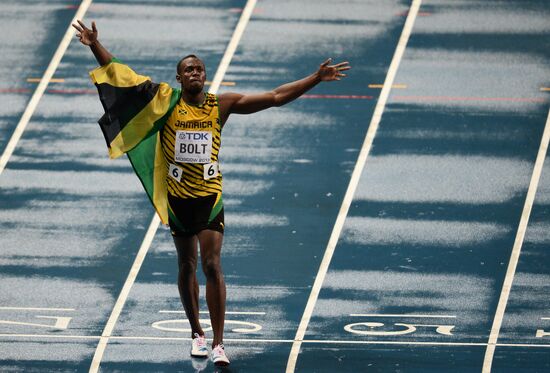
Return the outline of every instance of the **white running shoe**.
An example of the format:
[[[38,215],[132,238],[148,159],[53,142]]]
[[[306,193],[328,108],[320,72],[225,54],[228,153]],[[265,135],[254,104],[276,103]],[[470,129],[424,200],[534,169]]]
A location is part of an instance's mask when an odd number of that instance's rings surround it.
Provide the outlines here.
[[[205,336],[201,336],[196,333],[195,332],[192,342],[191,356],[194,357],[207,357],[208,355],[208,348],[207,348]]]
[[[216,366],[226,366],[230,364],[229,360],[225,354],[224,348],[223,344],[218,344],[213,348],[211,358],[213,362]]]

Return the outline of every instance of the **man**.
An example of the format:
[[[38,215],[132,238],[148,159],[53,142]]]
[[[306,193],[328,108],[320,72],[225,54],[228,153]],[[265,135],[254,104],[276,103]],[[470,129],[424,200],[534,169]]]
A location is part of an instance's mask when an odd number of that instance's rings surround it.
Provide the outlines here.
[[[80,21],[74,27],[81,43],[90,47],[100,66],[90,74],[99,91],[101,101],[106,112],[99,122],[109,147],[110,155],[114,158],[126,152],[163,222],[169,224],[177,252],[179,265],[178,286],[180,297],[192,330],[192,357],[208,357],[204,333],[199,322],[199,289],[196,276],[198,250],[200,246],[202,268],[206,277],[206,299],[213,331],[212,360],[217,365],[229,365],[223,346],[223,331],[225,315],[226,290],[220,260],[220,255],[224,230],[224,216],[222,197],[222,176],[218,166],[218,154],[221,143],[221,130],[231,113],[248,114],[285,104],[297,98],[321,82],[339,80],[350,67],[347,61],[330,66],[331,59],[325,61],[316,72],[300,80],[285,84],[270,92],[246,95],[235,93],[212,94],[203,92],[206,75],[204,63],[194,55],[185,56],[177,65],[176,80],[181,84],[181,89],[170,88],[166,83],[154,84],[149,78],[138,75],[111,55],[99,42],[97,28],[93,21],[91,30]]]

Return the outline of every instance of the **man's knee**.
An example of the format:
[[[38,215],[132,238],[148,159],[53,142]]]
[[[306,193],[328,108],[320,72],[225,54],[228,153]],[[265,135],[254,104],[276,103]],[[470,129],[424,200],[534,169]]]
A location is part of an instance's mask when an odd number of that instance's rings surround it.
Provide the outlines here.
[[[221,264],[219,258],[207,258],[203,259],[202,264],[203,271],[206,277],[210,279],[216,279],[222,276]]]
[[[180,273],[190,275],[194,275],[196,271],[197,267],[197,262],[196,258],[191,257],[183,258],[180,257],[178,261],[178,262]]]

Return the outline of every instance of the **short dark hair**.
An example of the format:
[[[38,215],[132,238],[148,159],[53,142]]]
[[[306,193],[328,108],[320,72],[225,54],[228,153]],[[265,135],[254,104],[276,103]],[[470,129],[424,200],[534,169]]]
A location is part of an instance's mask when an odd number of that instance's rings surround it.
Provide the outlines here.
[[[202,63],[202,61],[197,55],[193,54],[189,54],[189,55],[184,56],[177,64],[176,72],[179,73],[179,71],[180,67],[184,60],[188,59],[189,58],[194,58],[200,60]],[[204,63],[203,64],[204,66]]]

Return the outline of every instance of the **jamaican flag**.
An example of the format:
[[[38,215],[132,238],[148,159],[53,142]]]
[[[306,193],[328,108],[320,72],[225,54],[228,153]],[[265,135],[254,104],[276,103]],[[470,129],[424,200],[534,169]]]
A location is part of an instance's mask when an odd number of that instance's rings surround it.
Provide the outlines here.
[[[99,95],[105,114],[100,118],[99,123],[107,144],[111,158],[117,158],[126,153],[136,173],[143,185],[161,220],[164,224],[168,224],[166,176],[168,171],[168,167],[163,155],[160,138],[160,129],[162,128],[180,96],[181,91],[170,87],[167,83],[154,84],[149,77],[136,74],[132,69],[117,59],[113,59],[110,63],[100,67],[90,72],[91,79],[98,89]]]

